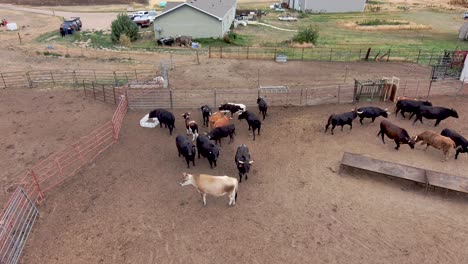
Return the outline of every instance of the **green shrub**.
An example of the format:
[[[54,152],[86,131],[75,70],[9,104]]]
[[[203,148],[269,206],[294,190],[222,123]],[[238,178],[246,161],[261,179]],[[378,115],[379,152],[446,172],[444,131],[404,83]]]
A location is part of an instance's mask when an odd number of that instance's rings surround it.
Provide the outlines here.
[[[385,20],[377,19],[372,19],[374,20],[369,20],[358,22],[357,23],[358,25],[363,26],[370,26],[387,25],[408,25],[409,23],[410,22],[398,21]]]
[[[116,20],[113,21],[111,27],[111,38],[112,42],[117,43],[121,40],[120,39],[121,35],[125,35],[131,40],[129,41],[134,41],[137,39],[138,35],[138,28],[136,24],[132,22],[132,21],[127,15],[123,14],[119,14]]]
[[[300,29],[297,34],[293,37],[293,41],[295,42],[304,43],[311,43],[315,45],[318,39],[319,35],[319,33],[318,28],[314,27],[311,25],[308,26]]]

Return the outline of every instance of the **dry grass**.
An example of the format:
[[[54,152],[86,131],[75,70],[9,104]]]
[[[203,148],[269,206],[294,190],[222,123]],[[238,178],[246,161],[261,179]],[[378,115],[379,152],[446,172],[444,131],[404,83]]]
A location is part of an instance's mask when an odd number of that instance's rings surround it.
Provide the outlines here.
[[[344,27],[350,29],[358,30],[363,31],[388,31],[409,30],[428,30],[433,28],[429,25],[417,24],[413,22],[412,22],[400,20],[391,20],[391,22],[401,23],[405,23],[407,24],[397,25],[378,25],[372,26],[366,25],[362,26],[357,23],[361,23],[359,22],[347,22],[341,25]]]

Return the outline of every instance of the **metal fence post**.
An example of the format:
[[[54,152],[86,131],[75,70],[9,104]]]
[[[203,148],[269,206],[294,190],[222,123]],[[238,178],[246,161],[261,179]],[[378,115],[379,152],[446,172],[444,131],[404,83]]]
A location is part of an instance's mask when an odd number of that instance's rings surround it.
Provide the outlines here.
[[[308,88],[306,88],[305,91],[305,106],[309,105],[308,104]]]
[[[303,61],[304,59],[304,48],[302,48],[301,60]]]
[[[4,78],[3,73],[0,73],[0,75],[2,79],[4,85],[4,89],[7,88],[6,83]]]
[[[116,97],[115,90],[115,86],[113,86],[113,90],[114,104],[117,105]]]
[[[419,63],[421,51],[421,49],[419,49],[417,59],[417,63]]]
[[[32,169],[30,172],[37,187],[39,194],[39,196],[40,200],[38,202],[42,201],[44,197],[44,193],[42,191],[40,187],[39,182],[35,173]]]
[[[173,95],[172,90],[169,90],[170,100],[170,107],[172,110],[173,106]]]
[[[430,80],[428,91],[427,98],[429,98],[432,85],[433,81],[434,80]]]
[[[248,61],[249,58],[249,46],[247,46],[247,56],[246,57]]]
[[[360,49],[359,52],[359,56],[358,60],[360,61],[362,56],[362,49]]]
[[[214,104],[215,108],[217,104],[217,92],[215,88],[214,90]]]
[[[431,52],[430,59],[428,65],[431,65],[433,56],[434,49],[432,49]]]
[[[341,99],[340,97],[341,95],[341,85],[338,85],[337,96],[337,103],[340,103]]]
[[[94,99],[96,99],[95,88],[95,84],[96,83],[92,82],[93,94]]]
[[[391,50],[391,49],[388,50],[387,61],[388,63],[390,59]]]
[[[74,88],[76,89],[78,85],[78,83],[76,75],[76,71],[74,69],[72,73],[73,75]]]
[[[118,85],[118,82],[115,70],[113,73],[114,77],[115,85]]]
[[[332,54],[333,50],[331,47],[330,52],[330,57],[329,61],[332,61]]]
[[[104,102],[106,102],[106,97],[104,84],[102,84],[102,89]]]
[[[419,79],[417,82],[416,97],[415,95],[416,99],[418,96],[420,81]]]
[[[300,100],[299,105],[302,105],[302,100],[303,92],[303,88],[301,88],[300,93]]]
[[[275,47],[274,52],[274,58],[273,59],[275,60],[277,56],[277,47]]]

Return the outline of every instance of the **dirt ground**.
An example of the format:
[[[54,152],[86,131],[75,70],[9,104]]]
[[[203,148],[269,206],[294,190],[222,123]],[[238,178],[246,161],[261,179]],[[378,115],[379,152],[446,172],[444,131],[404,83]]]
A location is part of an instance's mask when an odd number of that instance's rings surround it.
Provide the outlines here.
[[[377,136],[379,119],[373,124],[360,125],[356,122],[353,130],[336,131],[334,136],[322,132],[329,113],[348,111],[354,105],[325,105],[304,108],[282,107],[271,109],[269,118],[264,121],[261,134],[254,143],[245,123],[234,120],[237,133],[234,143],[223,142],[218,167],[212,170],[205,159],[196,160],[196,167],[187,169],[183,158],[176,157],[175,136],[184,133],[182,119],[177,117],[175,134],[171,137],[166,129],[151,129],[138,127],[138,121],[145,113],[129,112],[124,123],[121,141],[84,170],[50,193],[41,210],[41,215],[27,244],[21,263],[266,263],[466,263],[468,259],[466,236],[468,235],[467,196],[438,190],[425,194],[424,187],[383,177],[357,176],[341,176],[336,173],[342,154],[346,151],[413,166],[465,176],[468,166],[466,154],[461,154],[458,161],[441,162],[442,153],[432,148],[425,153],[419,145],[413,150],[404,144],[398,152],[388,138],[385,146]],[[204,209],[195,188],[178,186],[183,172],[236,176],[234,157],[236,147],[243,142],[249,146],[254,162],[249,180],[241,183],[237,206],[227,208],[227,198],[208,197],[208,207]],[[468,98],[441,97],[432,99],[435,105],[449,105],[459,110],[460,118],[445,120],[435,131],[439,132],[446,126],[466,134],[468,117],[463,114]],[[391,115],[389,120],[408,129],[411,135],[434,128],[431,121],[411,126],[410,121]],[[392,103],[373,103],[379,106],[393,108]],[[200,113],[193,109],[196,120],[200,120]],[[174,113],[179,116],[184,110],[178,110]]]
[[[21,180],[26,169],[55,152],[60,150],[99,126],[110,120],[114,111],[114,106],[104,104],[84,99],[82,91],[31,90],[0,90],[0,132],[3,136],[0,141],[0,159],[2,163],[2,169],[0,173],[0,183],[2,187],[0,195],[0,203],[4,204],[16,185]]]

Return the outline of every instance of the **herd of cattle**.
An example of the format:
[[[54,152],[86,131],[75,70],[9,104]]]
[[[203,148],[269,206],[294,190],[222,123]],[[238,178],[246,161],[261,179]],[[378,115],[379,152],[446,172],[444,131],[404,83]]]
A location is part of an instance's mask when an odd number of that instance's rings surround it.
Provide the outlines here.
[[[380,129],[377,136],[381,136],[385,145],[384,135],[393,140],[396,144],[395,149],[399,150],[400,144],[408,144],[413,150],[416,142],[421,142],[421,145],[426,145],[426,149],[431,146],[442,151],[447,161],[452,152],[456,151],[455,158],[457,160],[459,153],[468,153],[468,142],[465,138],[455,131],[449,128],[443,129],[440,134],[432,131],[426,131],[415,136],[411,137],[406,130],[384,119],[380,124]],[[400,112],[401,116],[406,119],[405,113],[410,113],[409,119],[416,115],[413,125],[419,120],[423,124],[423,118],[436,120],[435,126],[439,125],[441,121],[449,117],[458,118],[458,113],[453,109],[433,106],[431,102],[427,101],[422,101],[404,98],[397,101],[395,109],[395,117]],[[325,130],[326,133],[330,125],[332,125],[331,134],[336,126],[341,126],[342,131],[344,125],[349,125],[352,130],[352,121],[359,116],[361,125],[364,118],[371,118],[373,123],[379,115],[387,119],[389,111],[375,107],[364,107],[362,108],[354,109],[350,112],[338,114],[334,114],[329,117]]]
[[[207,159],[212,169],[217,166],[217,161],[220,154],[221,140],[228,137],[231,144],[236,133],[235,125],[230,122],[236,113],[239,120],[245,119],[253,133],[253,141],[256,133],[260,135],[262,123],[256,114],[247,110],[245,105],[233,103],[220,104],[217,112],[213,113],[207,104],[200,107],[203,119],[203,126],[210,128],[208,133],[200,134],[198,125],[189,112],[182,114],[185,124],[187,135],[192,135],[191,139],[184,135],[178,135],[175,139],[179,157],[184,156],[188,169],[191,163],[195,167],[195,157],[198,151],[198,160],[202,156]],[[203,204],[206,207],[206,194],[217,196],[229,195],[229,205],[235,205],[237,197],[237,191],[243,177],[247,180],[252,162],[249,150],[245,144],[240,144],[237,149],[234,159],[238,172],[239,180],[226,176],[214,176],[206,174],[195,175],[183,173],[184,179],[180,186],[193,185],[202,196]],[[380,129],[377,135],[381,137],[385,145],[385,135],[395,141],[397,151],[401,144],[408,144],[413,150],[416,142],[421,142],[421,145],[426,145],[426,149],[430,146],[442,150],[446,161],[452,151],[456,151],[455,158],[457,160],[459,153],[468,153],[468,141],[454,130],[446,128],[440,134],[430,131],[426,131],[413,137],[404,129],[385,119],[380,122]],[[457,112],[453,109],[433,106],[431,102],[404,98],[397,101],[395,109],[395,116],[399,114],[406,119],[405,113],[410,113],[409,119],[415,116],[414,125],[418,120],[423,124],[423,118],[436,120],[435,126],[439,125],[441,121],[449,117],[459,118]],[[336,126],[341,126],[341,131],[345,125],[349,125],[351,130],[354,119],[359,118],[362,125],[365,118],[370,118],[373,123],[378,116],[388,118],[389,110],[376,107],[361,107],[345,113],[330,115],[325,128],[325,134],[331,125],[332,136]],[[149,112],[149,118],[158,118],[161,128],[164,124],[171,136],[175,125],[175,116],[169,111],[162,109],[157,109]],[[257,100],[259,112],[263,117],[264,121],[267,115],[268,106],[265,100],[259,96]]]
[[[231,143],[235,134],[235,125],[230,123],[233,118],[234,114],[238,114],[238,120],[246,119],[248,125],[248,129],[253,131],[253,140],[255,140],[255,134],[260,135],[262,122],[254,112],[247,111],[245,105],[233,103],[223,103],[218,108],[218,112],[212,113],[211,108],[207,105],[203,105],[200,109],[202,113],[203,121],[203,126],[209,127],[209,133],[199,134],[199,128],[197,122],[191,118],[191,113],[189,112],[182,114],[185,124],[187,135],[192,135],[191,140],[184,135],[178,135],[176,138],[176,145],[179,157],[184,156],[188,168],[190,168],[190,162],[195,167],[195,157],[198,151],[198,159],[201,155],[208,160],[211,168],[216,167],[220,151],[217,144],[221,147],[221,139],[229,137],[229,143]],[[247,181],[250,167],[253,162],[250,157],[250,152],[248,148],[245,144],[239,145],[235,154],[235,162],[238,172],[239,180],[226,176],[214,176],[206,174],[194,175],[183,172],[184,180],[180,185],[193,185],[202,196],[204,206],[206,206],[206,193],[215,196],[220,196],[228,194],[230,198],[229,205],[235,205],[237,197],[238,183],[242,182],[243,176]],[[175,126],[175,118],[174,114],[164,109],[155,109],[149,113],[149,118],[157,118],[161,128],[163,125],[168,128],[171,136]],[[264,98],[259,97],[257,101],[259,112],[263,117],[263,121],[267,115],[268,106]]]

